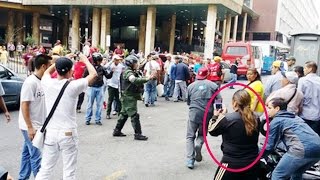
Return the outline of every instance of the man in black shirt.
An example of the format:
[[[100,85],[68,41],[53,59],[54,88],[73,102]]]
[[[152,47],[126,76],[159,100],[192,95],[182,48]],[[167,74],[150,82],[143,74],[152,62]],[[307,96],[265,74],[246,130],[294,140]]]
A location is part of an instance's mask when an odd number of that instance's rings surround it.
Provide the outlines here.
[[[93,113],[93,105],[95,98],[96,100],[96,112],[95,116],[96,118],[95,120],[97,125],[102,125],[101,120],[101,115],[103,100],[104,93],[103,88],[104,83],[103,80],[103,76],[104,76],[108,79],[112,78],[113,72],[112,70],[109,74],[108,72],[101,64],[103,58],[102,54],[99,53],[95,53],[92,55],[94,68],[96,69],[98,75],[94,82],[91,84],[89,84],[88,92],[87,93],[88,97],[88,101],[86,115],[86,125],[90,125],[91,118]],[[84,74],[84,78],[88,75],[88,71],[86,70]]]

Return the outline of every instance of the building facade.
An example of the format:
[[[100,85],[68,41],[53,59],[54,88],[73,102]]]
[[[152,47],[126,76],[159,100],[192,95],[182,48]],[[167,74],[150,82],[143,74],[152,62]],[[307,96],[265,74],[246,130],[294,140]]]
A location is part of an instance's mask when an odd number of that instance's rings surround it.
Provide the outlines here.
[[[202,47],[205,57],[212,57],[213,52],[216,44],[223,44],[231,40],[245,40],[248,36],[246,32],[249,23],[258,16],[249,6],[253,5],[251,0],[194,0],[190,1],[180,0],[173,1],[163,0],[122,0],[112,1],[98,0],[94,1],[84,0],[49,0],[45,1],[41,0],[0,0],[0,14],[3,18],[0,21],[0,36],[5,42],[14,41],[15,43],[25,41],[28,35],[35,39],[35,44],[53,45],[58,38],[72,49],[81,49],[81,45],[86,41],[90,41],[92,46],[99,47],[103,49],[113,49],[116,44],[120,44],[129,49],[142,50],[147,54],[152,51],[155,47],[159,47],[170,52],[180,51],[180,49],[194,50],[196,46]]]
[[[313,29],[311,30],[319,30],[319,15],[317,0],[275,0],[261,1],[257,0],[252,3],[252,9],[259,14],[259,18],[252,21],[248,28],[249,35],[248,40],[264,40],[279,41],[285,44],[289,44],[290,32]]]

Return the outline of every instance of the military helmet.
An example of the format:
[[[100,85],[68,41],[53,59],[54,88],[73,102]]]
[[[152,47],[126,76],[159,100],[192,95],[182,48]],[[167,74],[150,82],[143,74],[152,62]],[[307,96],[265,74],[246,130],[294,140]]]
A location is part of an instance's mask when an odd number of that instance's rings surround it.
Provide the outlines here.
[[[133,65],[134,64],[138,63],[139,59],[137,56],[133,55],[130,55],[126,57],[125,60],[125,65],[131,67],[132,69]]]
[[[95,64],[99,61],[102,61],[103,59],[103,55],[100,53],[93,53],[92,56],[93,61]]]

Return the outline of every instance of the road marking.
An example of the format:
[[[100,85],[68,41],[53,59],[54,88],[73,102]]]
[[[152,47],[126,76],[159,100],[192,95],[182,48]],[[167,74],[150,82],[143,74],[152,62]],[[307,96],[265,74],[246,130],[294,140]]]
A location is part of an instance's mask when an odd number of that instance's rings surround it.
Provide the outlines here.
[[[124,170],[121,170],[117,171],[113,173],[109,176],[106,176],[105,180],[124,180],[126,177],[126,171]]]

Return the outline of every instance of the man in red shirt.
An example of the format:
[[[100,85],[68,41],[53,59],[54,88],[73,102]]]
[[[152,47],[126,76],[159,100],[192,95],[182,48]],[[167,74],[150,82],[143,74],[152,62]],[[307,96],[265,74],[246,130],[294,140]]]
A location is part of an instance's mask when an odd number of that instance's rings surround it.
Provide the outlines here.
[[[114,50],[114,54],[118,55],[123,58],[124,58],[124,52],[121,48],[120,45],[117,45],[117,48]]]
[[[75,80],[78,79],[82,78],[86,67],[85,63],[78,61],[76,61],[74,65],[74,73],[73,75]],[[79,96],[77,104],[77,113],[81,113],[81,106],[84,100],[85,93],[83,91]]]
[[[208,70],[209,68],[210,73],[208,77],[206,78],[209,80],[216,83],[220,89],[221,83],[222,85],[222,80],[224,79],[222,71],[222,67],[220,63],[222,59],[220,58],[222,57],[216,56],[214,58],[214,62],[207,65]]]

